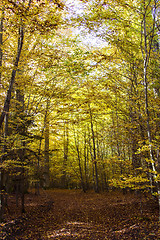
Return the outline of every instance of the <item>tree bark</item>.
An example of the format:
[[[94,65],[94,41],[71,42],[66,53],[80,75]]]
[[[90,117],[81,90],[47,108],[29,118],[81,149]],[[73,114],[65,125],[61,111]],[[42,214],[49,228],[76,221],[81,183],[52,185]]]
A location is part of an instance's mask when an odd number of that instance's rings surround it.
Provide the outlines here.
[[[2,47],[3,43],[3,28],[4,14],[4,6],[2,6],[2,14],[0,22],[0,86],[2,82],[1,83],[2,72],[2,68],[1,70],[2,67],[3,53]]]
[[[63,151],[63,168],[62,173],[61,184],[63,188],[68,188],[68,183],[66,170],[67,166],[68,158],[68,153],[69,139],[68,126],[68,122],[64,122],[64,140],[62,141],[64,141],[63,145],[64,143],[63,149],[64,153]]]
[[[85,181],[86,191],[89,187],[88,178],[88,166],[87,168],[88,160],[88,148],[86,134],[86,129],[83,131],[85,131],[84,134],[84,173]]]
[[[3,41],[3,28],[4,12],[4,8],[2,5],[2,14],[0,22],[0,88],[1,86],[2,71],[1,67],[2,68],[3,51],[2,49]],[[4,221],[3,220],[4,205],[3,196],[3,170],[0,170],[0,222]],[[2,162],[2,157],[1,160]]]
[[[9,87],[7,92],[5,101],[4,103],[3,110],[0,117],[0,128],[2,128],[2,125],[4,121],[5,115],[9,112],[11,96],[12,91],[15,80],[17,70],[20,58],[23,45],[24,35],[24,29],[22,20],[19,28],[19,30],[18,45],[17,49],[17,53],[16,60],[15,60],[11,76]]]
[[[93,121],[91,109],[89,104],[90,119],[91,129],[92,136],[93,146],[93,159],[95,174],[95,185],[96,183],[95,188],[95,192],[99,193],[99,189],[98,176],[97,160],[96,154],[96,150],[95,135],[93,125]]]
[[[19,190],[20,190],[21,200],[21,212],[22,214],[25,213],[25,180],[28,180],[25,177],[25,169],[24,165],[25,159],[26,146],[26,142],[24,141],[21,142],[22,148],[19,156],[21,163],[21,172],[20,176],[21,176],[19,180],[20,189],[16,189]],[[22,90],[16,89],[16,98],[17,102],[16,107],[17,114],[21,119],[21,121],[24,121],[24,116],[20,117],[24,112],[24,94]],[[26,131],[24,124],[22,126],[21,123],[17,123],[20,124],[19,128],[17,128],[17,131],[23,136],[25,135]]]
[[[80,157],[81,153],[80,155],[79,143],[79,139],[78,135],[76,140],[75,128],[74,130],[74,136],[75,144],[77,152],[78,162],[79,170],[81,182],[81,186],[84,193],[86,192],[85,184],[84,181],[82,169],[81,164],[81,155]]]
[[[44,165],[45,163],[44,172],[44,186],[45,188],[49,188],[50,184],[50,180],[49,165],[49,108],[50,102],[47,98],[46,109],[46,110],[44,122],[45,129],[44,129],[45,145],[44,153],[45,155],[45,161]]]
[[[147,80],[148,74],[148,66],[150,58],[150,55],[152,44],[155,31],[155,26],[156,22],[155,19],[155,15],[153,15],[153,21],[152,32],[152,36],[148,35],[147,31],[146,14],[147,14],[146,9],[146,1],[144,1],[144,9],[142,27],[142,37],[144,41],[144,47],[142,51],[143,58],[144,62],[143,69],[144,90],[145,98],[145,105],[146,119],[147,133],[149,145],[149,150],[151,162],[152,169],[153,173],[153,177],[156,184],[158,197],[159,209],[159,222],[160,220],[160,188],[159,183],[157,180],[156,168],[155,163],[155,158],[152,145],[152,138],[151,133],[150,116],[148,99],[148,78]],[[154,1],[155,3],[155,7],[154,5],[155,11],[157,8],[157,3],[158,2]]]

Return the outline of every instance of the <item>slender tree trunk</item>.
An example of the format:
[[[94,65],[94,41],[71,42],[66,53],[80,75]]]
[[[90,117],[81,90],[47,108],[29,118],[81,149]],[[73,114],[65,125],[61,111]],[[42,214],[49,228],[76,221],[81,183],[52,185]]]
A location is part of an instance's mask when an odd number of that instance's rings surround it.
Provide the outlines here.
[[[35,181],[36,179],[35,186],[35,195],[40,195],[40,163],[41,149],[43,136],[45,128],[45,120],[44,118],[44,123],[43,127],[41,131],[41,135],[39,143],[38,153],[37,166],[36,173],[36,177]]]
[[[2,72],[2,68],[1,70],[2,66],[3,52],[2,48],[3,42],[3,28],[4,12],[4,8],[2,5],[2,15],[0,21],[0,87],[1,89],[1,84]],[[0,222],[4,221],[3,220],[4,205],[3,196],[3,172],[4,171],[0,170]],[[3,161],[3,159],[0,160]]]
[[[120,134],[119,133],[119,120],[117,108],[117,101],[118,103],[117,97],[117,93],[116,96],[116,108],[115,112],[116,116],[116,134],[115,132],[116,141],[117,149],[118,159],[120,162],[119,161],[121,175],[122,175],[123,169],[121,155],[120,147],[119,138]]]
[[[151,160],[151,164],[153,173],[153,177],[157,187],[158,198],[159,206],[159,222],[160,220],[160,188],[159,183],[157,180],[156,168],[155,163],[155,159],[153,151],[152,142],[151,130],[150,119],[149,105],[148,100],[148,78],[147,80],[148,72],[148,66],[150,59],[150,53],[152,45],[154,33],[155,33],[155,16],[153,16],[153,21],[152,32],[152,36],[148,35],[147,31],[146,14],[147,16],[146,7],[146,1],[144,1],[144,9],[142,27],[143,27],[142,32],[142,36],[144,43],[144,50],[142,51],[144,63],[143,70],[144,85],[145,103],[146,121],[147,129],[147,133],[149,145],[149,151]],[[154,5],[155,11],[157,8],[157,3],[155,0],[155,7]]]
[[[88,149],[86,135],[86,131],[85,129],[84,136],[84,168],[85,182],[86,190],[87,190],[89,186],[87,185],[89,185],[88,182],[88,171],[87,167],[88,159]]]
[[[112,111],[112,118],[113,130],[113,134],[115,141],[115,151],[113,147],[112,148],[112,155],[113,157],[114,153],[118,156],[118,160],[120,160],[120,153],[119,142],[118,138],[117,134],[118,136],[117,128],[118,128],[116,124],[114,119],[114,115]],[[117,172],[116,168],[115,170],[113,165],[112,163],[113,168],[112,166],[112,170],[113,176],[115,176],[113,175]],[[120,169],[122,175],[122,171],[121,162],[120,164]],[[118,117],[116,112],[116,121],[118,121],[117,117]]]
[[[103,181],[104,186],[104,190],[108,191],[109,186],[108,185],[108,176],[107,178],[108,174],[106,170],[106,164],[104,160],[106,157],[107,159],[106,147],[104,143],[102,143],[101,149],[102,147],[101,151],[101,155],[102,167]]]
[[[94,166],[93,152],[91,151],[93,151],[91,141],[90,130],[88,125],[88,131],[89,139],[89,143],[88,141],[89,145],[90,155],[92,163],[92,172],[93,186],[94,191],[96,191],[95,177]]]
[[[22,214],[25,213],[25,170],[22,162],[22,167],[21,182],[21,212]],[[24,156],[23,154],[22,161],[24,161]],[[23,149],[22,153],[24,153],[25,150]]]
[[[49,165],[49,104],[50,106],[49,100],[47,100],[46,109],[44,124],[45,128],[44,130],[45,144],[44,155],[45,153],[45,160],[44,175],[44,182],[45,180],[44,184],[45,188],[48,188],[50,185],[50,180]]]
[[[138,154],[136,154],[138,147],[138,140],[137,136],[138,132],[137,128],[135,128],[136,121],[135,120],[139,114],[136,109],[137,104],[135,98],[135,94],[137,98],[138,97],[137,92],[137,78],[134,76],[136,75],[134,72],[134,68],[131,64],[130,68],[131,76],[131,83],[130,90],[128,94],[129,98],[129,112],[130,122],[132,126],[130,129],[131,144],[131,148],[132,164],[132,165],[134,172],[135,176],[136,174],[136,170],[139,166],[140,168],[140,158]],[[141,124],[140,125],[141,127]]]
[[[68,160],[68,152],[69,140],[68,127],[68,123],[66,122],[64,122],[64,147],[63,151],[64,149],[63,162],[63,169],[62,174],[61,183],[63,187],[63,188],[67,188],[68,187],[68,183],[66,173],[67,164]]]
[[[1,87],[1,82],[2,72],[2,68],[1,70],[2,66],[3,54],[2,45],[3,47],[3,28],[4,14],[4,6],[2,6],[2,13],[0,21],[0,85]]]
[[[96,150],[95,135],[93,125],[93,121],[91,109],[89,104],[90,117],[91,131],[92,135],[93,147],[93,159],[94,163],[95,177],[95,185],[96,183],[95,188],[95,192],[97,192],[98,194],[99,190],[98,175],[97,160],[96,154]]]
[[[25,190],[26,192],[25,185],[26,185],[25,182],[27,180],[26,178],[24,162],[25,163],[26,142],[24,141],[21,142],[22,148],[20,152],[19,157],[21,161],[21,172],[19,182],[20,189],[16,189],[20,191],[21,203],[21,212],[22,214],[25,213]],[[24,94],[23,90],[21,90],[17,88],[16,91],[16,101],[17,99],[16,108],[17,114],[21,119],[21,121],[24,121]],[[21,127],[21,123],[19,123],[20,125],[18,132],[23,136],[25,135],[26,131],[25,127],[23,124]],[[17,193],[17,199],[18,197],[18,191]],[[17,201],[18,203],[18,198]]]
[[[23,24],[22,22],[19,28],[19,34],[18,41],[17,54],[16,59],[14,63],[14,66],[12,72],[9,86],[6,97],[3,108],[3,110],[0,117],[0,128],[1,128],[4,121],[5,115],[9,112],[11,96],[12,91],[15,80],[15,78],[19,62],[21,54],[23,44],[24,34],[24,29]]]
[[[77,152],[78,162],[79,170],[81,182],[81,186],[84,193],[86,192],[86,188],[85,187],[83,175],[81,164],[81,155],[80,157],[81,153],[80,155],[79,143],[79,139],[78,134],[76,139],[75,128],[74,130],[74,136],[75,144]]]

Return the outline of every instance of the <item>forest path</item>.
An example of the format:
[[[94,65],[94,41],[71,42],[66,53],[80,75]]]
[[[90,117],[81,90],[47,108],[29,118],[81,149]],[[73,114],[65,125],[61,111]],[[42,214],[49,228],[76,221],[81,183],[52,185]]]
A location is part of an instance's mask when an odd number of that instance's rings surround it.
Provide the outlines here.
[[[157,219],[158,212],[156,208],[156,204],[147,198],[143,198],[142,205],[143,214],[140,213],[140,200],[134,193],[124,195],[120,192],[114,192],[98,194],[92,192],[84,193],[79,190],[48,190],[46,191],[42,191],[40,196],[36,196],[32,193],[26,195],[26,208],[27,212],[25,215],[21,225],[16,225],[15,229],[14,229],[8,233],[5,239],[12,240],[17,239],[26,240],[33,239],[37,240],[54,239],[86,239],[96,240],[103,239],[141,239],[160,239],[160,234]],[[15,215],[16,209],[13,196],[10,200],[12,211],[12,219]]]

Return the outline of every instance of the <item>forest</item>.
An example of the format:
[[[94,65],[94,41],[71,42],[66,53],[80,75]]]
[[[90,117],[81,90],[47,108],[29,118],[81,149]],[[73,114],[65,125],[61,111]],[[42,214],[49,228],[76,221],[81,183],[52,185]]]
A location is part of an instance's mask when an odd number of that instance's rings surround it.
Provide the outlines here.
[[[30,211],[34,211],[29,203],[33,199],[33,204],[39,201],[43,209],[44,202],[48,208],[56,207],[54,196],[57,200],[57,204],[66,198],[66,209],[68,202],[79,196],[82,203],[86,201],[89,207],[92,203],[87,202],[87,196],[97,203],[102,195],[102,202],[96,206],[105,205],[108,197],[111,205],[119,197],[119,203],[130,201],[125,203],[129,211],[129,204],[137,201],[141,205],[139,212],[155,211],[154,213],[138,217],[145,225],[147,221],[152,223],[155,214],[154,229],[160,219],[160,51],[160,0],[154,0],[64,0],[1,0],[0,5],[0,222],[8,221],[8,216],[14,208],[20,209],[21,215],[25,216],[28,202]],[[105,238],[103,234],[96,237],[76,236],[57,238],[53,236],[46,238],[39,235],[21,238],[5,236],[4,239],[131,239],[159,239],[160,235],[158,231],[147,238],[143,234],[139,235],[119,238],[112,234]],[[138,225],[128,222],[128,231],[137,229]],[[46,195],[53,200],[47,201],[43,199]],[[89,210],[85,210],[88,215],[87,219],[91,218]],[[17,207],[12,205],[13,198]],[[60,213],[57,209],[57,221]],[[32,198],[29,200],[29,192]],[[119,205],[119,211],[123,212]]]

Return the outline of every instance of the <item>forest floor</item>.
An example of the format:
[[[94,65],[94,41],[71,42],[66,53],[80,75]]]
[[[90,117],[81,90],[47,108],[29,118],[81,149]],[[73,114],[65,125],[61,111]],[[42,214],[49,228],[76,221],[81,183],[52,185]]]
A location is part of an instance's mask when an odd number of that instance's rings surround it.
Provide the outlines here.
[[[15,239],[24,240],[30,239],[41,240],[51,239],[49,240],[67,239],[65,240],[73,239],[77,240],[84,239],[98,240],[103,239],[115,240],[128,239],[160,239],[160,230],[158,220],[158,205],[156,201],[146,196],[142,197],[142,205],[139,197],[133,193],[124,194],[118,191],[97,194],[93,192],[84,193],[79,190],[47,190],[41,192],[40,196],[37,196],[33,193],[26,194],[26,213],[21,216],[20,211],[15,202],[15,195],[9,196],[7,213],[5,215],[6,221],[2,224],[0,224],[0,239],[14,240]]]

